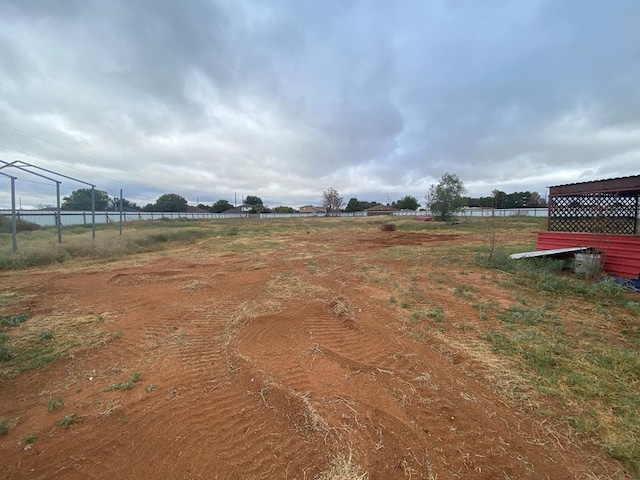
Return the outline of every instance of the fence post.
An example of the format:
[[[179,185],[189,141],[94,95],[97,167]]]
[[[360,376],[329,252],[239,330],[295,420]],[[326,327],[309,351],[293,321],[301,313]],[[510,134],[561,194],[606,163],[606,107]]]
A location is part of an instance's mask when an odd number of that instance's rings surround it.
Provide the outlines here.
[[[123,191],[124,190],[120,189],[120,194],[119,223],[119,232],[120,236],[122,235],[123,219]]]

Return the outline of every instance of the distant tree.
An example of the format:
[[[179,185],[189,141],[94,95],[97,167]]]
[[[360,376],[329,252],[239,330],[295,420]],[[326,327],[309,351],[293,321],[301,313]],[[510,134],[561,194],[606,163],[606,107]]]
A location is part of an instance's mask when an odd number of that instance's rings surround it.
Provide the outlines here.
[[[529,207],[537,208],[546,207],[547,205],[546,200],[543,198],[541,196],[538,192],[531,192],[526,206]]]
[[[219,199],[211,206],[210,211],[213,213],[221,213],[228,210],[229,210],[235,207],[231,204],[225,199]]]
[[[339,194],[333,187],[330,187],[322,192],[323,198],[322,205],[327,209],[327,213],[339,212],[344,204],[343,198]]]
[[[438,220],[445,221],[451,219],[456,212],[462,209],[463,205],[463,200],[462,195],[466,190],[461,179],[456,174],[445,173],[441,178],[439,183],[431,186],[426,196],[427,204],[431,212],[435,215]]]
[[[211,207],[207,205],[200,203],[197,206],[198,209],[204,210],[208,212],[211,212]]]
[[[492,192],[493,202],[492,207],[498,209],[502,209],[506,208],[506,199],[507,195],[505,192],[495,189]]]
[[[63,198],[61,208],[65,210],[88,211],[92,211],[92,189],[88,188],[84,188],[73,191],[69,196]],[[105,211],[109,208],[110,202],[110,198],[106,191],[95,190],[94,194],[96,211]]]
[[[128,211],[139,211],[142,209],[135,203],[130,201],[123,197],[122,202],[123,210]],[[115,196],[110,198],[109,209],[115,211],[120,211],[120,197]]]
[[[401,199],[397,201],[392,204],[393,207],[398,209],[413,210],[417,210],[420,206],[418,201],[415,197],[411,196],[406,196]]]
[[[530,191],[506,193],[496,189],[492,191],[492,196],[482,197],[463,197],[463,202],[465,206],[474,207],[481,207],[502,209],[507,208],[538,208],[547,206],[546,200],[541,197],[539,193]]]
[[[171,193],[161,195],[156,201],[154,209],[155,211],[164,212],[185,212],[187,209],[187,200],[183,197],[177,194]]]
[[[248,205],[263,205],[263,202],[261,198],[257,196],[250,195],[245,198],[245,204]]]
[[[250,195],[245,198],[244,203],[247,205],[253,206],[251,213],[267,213],[267,209],[265,208],[262,200],[259,196]]]
[[[352,197],[347,204],[345,210],[347,212],[356,212],[363,211],[364,209],[361,204],[356,197]]]
[[[276,213],[296,213],[297,211],[291,207],[287,206],[279,206],[273,209]]]
[[[345,209],[346,212],[356,212],[363,211],[367,209],[380,204],[379,202],[371,201],[360,201],[354,197],[349,200],[349,201]]]
[[[463,205],[469,207],[491,207],[493,203],[493,197],[463,197]]]

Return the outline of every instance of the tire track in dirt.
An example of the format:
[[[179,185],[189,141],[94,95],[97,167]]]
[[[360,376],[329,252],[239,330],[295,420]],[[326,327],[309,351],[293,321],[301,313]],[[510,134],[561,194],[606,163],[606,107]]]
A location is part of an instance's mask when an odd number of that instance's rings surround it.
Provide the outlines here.
[[[306,440],[296,436],[296,418],[305,416],[301,411],[275,414],[258,401],[258,391],[253,391],[258,382],[244,377],[252,374],[242,359],[232,358],[221,346],[225,324],[225,316],[189,312],[189,307],[172,300],[179,296],[176,286],[186,278],[193,282],[193,276],[181,276],[165,271],[157,275],[136,275],[135,285],[153,291],[154,298],[168,299],[165,303],[140,302],[135,298],[126,304],[133,312],[143,336],[147,341],[142,350],[144,357],[140,358],[139,335],[129,331],[118,345],[118,358],[139,358],[139,367],[144,370],[143,379],[151,378],[160,385],[154,395],[144,399],[140,384],[135,390],[120,397],[120,402],[112,417],[101,419],[103,423],[123,420],[126,426],[121,427],[132,435],[121,434],[120,437],[154,437],[154,444],[133,440],[127,445],[123,439],[117,440],[102,438],[69,447],[68,452],[81,453],[82,461],[74,463],[74,468],[81,469],[88,478],[103,478],[109,471],[101,460],[107,450],[115,458],[129,456],[151,459],[157,468],[176,479],[190,472],[207,477],[214,475],[216,470],[226,478],[234,478],[233,466],[238,466],[238,478],[269,478],[273,475],[282,477],[288,467],[297,472],[314,466],[305,465],[305,456],[300,448]],[[132,465],[131,472],[149,477],[152,470],[147,465]],[[226,307],[239,305],[241,299],[234,294],[228,296]],[[165,455],[158,455],[156,438],[164,447]],[[96,422],[92,417],[86,417],[86,422],[78,430]],[[272,462],[273,455],[284,455],[281,462]],[[231,310],[218,304],[213,310]],[[115,396],[106,392],[102,397]],[[318,455],[324,455],[324,445]],[[225,448],[220,450],[221,438]],[[120,468],[110,461],[109,465]]]
[[[295,422],[288,417],[301,414],[275,415],[262,404],[264,381],[258,382],[259,372],[252,372],[249,364],[224,346],[226,320],[236,313],[226,306],[244,306],[239,297],[229,301],[228,295],[223,306],[218,302],[209,309],[217,313],[209,315],[196,314],[187,316],[174,332],[167,328],[164,321],[152,322],[144,327],[148,336],[157,338],[158,351],[153,355],[172,374],[165,374],[161,384],[172,385],[167,400],[151,407],[145,406],[143,419],[138,421],[141,431],[151,431],[160,438],[173,435],[180,442],[180,450],[198,466],[199,474],[210,476],[218,469],[229,479],[235,476],[223,473],[232,471],[235,464],[243,474],[236,477],[267,478],[290,467],[298,472],[310,467],[304,464],[304,456],[299,447],[306,442],[296,436]],[[159,459],[162,470],[176,477],[195,470],[184,459]],[[168,408],[163,403],[173,403],[170,426],[158,426],[158,416]],[[139,445],[135,454],[144,458],[153,457],[155,453]],[[222,438],[225,445],[223,450],[218,449],[214,455],[205,452],[219,446]],[[279,455],[284,456],[280,462],[273,462],[272,458]],[[215,432],[215,440],[210,442],[211,432]]]
[[[243,329],[238,340],[238,350],[251,359],[283,388],[293,395],[304,396],[332,433],[334,444],[331,449],[347,450],[354,440],[360,439],[356,447],[367,463],[372,462],[383,478],[396,477],[402,470],[428,474],[424,460],[424,452],[418,452],[419,461],[407,452],[424,443],[423,434],[403,419],[401,410],[397,410],[396,415],[383,412],[374,405],[364,401],[360,394],[350,390],[349,381],[367,385],[369,395],[389,407],[393,401],[386,392],[384,383],[376,381],[371,374],[383,375],[376,361],[388,357],[380,351],[390,351],[388,347],[352,325],[348,326],[332,317],[329,303],[306,298],[301,302],[306,306],[290,308],[278,314],[254,320]],[[386,427],[398,438],[389,440],[386,448],[381,438]],[[321,372],[323,381],[319,383],[315,372]]]
[[[456,367],[457,360],[439,351],[436,339],[431,346],[392,338],[393,325],[381,326],[375,315],[359,311],[345,318],[335,318],[328,302],[306,297],[297,299],[304,307],[290,308],[271,316],[255,319],[245,326],[238,339],[238,350],[252,359],[258,368],[273,376],[283,387],[299,394],[309,393],[314,407],[335,432],[341,446],[354,442],[362,462],[384,478],[396,477],[402,474],[424,479],[437,474],[450,478],[495,478],[501,475],[511,475],[521,478],[540,478],[536,470],[550,460],[555,461],[552,455],[524,446],[533,439],[521,437],[516,428],[505,436],[490,433],[503,430],[504,424],[518,425],[526,420],[504,409],[488,390],[480,397],[466,394],[467,382],[473,384],[472,390],[477,391],[479,386]],[[309,352],[301,351],[301,345],[310,346],[316,362],[308,359]],[[451,450],[453,445],[460,453],[456,458],[442,452]],[[327,383],[318,383],[313,372],[321,372]],[[559,467],[556,479],[567,475],[566,471]],[[468,307],[462,306],[461,311],[469,311]],[[473,451],[465,445],[474,444]]]

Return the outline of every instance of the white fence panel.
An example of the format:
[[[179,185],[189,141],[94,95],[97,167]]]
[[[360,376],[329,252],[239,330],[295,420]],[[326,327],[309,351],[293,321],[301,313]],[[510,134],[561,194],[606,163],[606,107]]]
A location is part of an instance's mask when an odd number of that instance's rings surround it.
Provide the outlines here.
[[[258,216],[245,213],[201,213],[179,212],[123,212],[123,222],[182,218],[191,219],[215,219],[248,218]],[[494,209],[469,208],[462,211],[458,216],[479,217],[504,216],[516,216],[547,217],[549,211],[545,208],[508,209]],[[57,211],[49,211],[19,210],[16,215],[19,219],[35,223],[44,227],[53,227],[57,225],[56,220]],[[61,226],[86,225],[92,225],[92,213],[77,211],[61,211]],[[325,213],[261,213],[258,218],[265,219],[283,218],[326,217]],[[119,212],[95,212],[95,224],[118,223],[120,219]],[[430,214],[425,211],[400,211],[393,212],[393,216],[413,216]],[[345,217],[366,217],[368,212],[340,212],[334,216]],[[11,210],[0,210],[0,215],[11,216]]]

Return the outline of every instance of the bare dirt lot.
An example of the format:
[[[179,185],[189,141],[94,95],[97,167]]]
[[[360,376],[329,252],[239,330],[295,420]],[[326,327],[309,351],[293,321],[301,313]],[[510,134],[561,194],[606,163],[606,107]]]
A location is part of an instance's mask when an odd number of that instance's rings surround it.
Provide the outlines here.
[[[9,336],[50,346],[56,360],[20,372],[1,362],[0,415],[9,430],[0,437],[0,478],[57,478],[350,479],[530,479],[633,478],[593,440],[581,439],[562,420],[572,408],[553,396],[544,396],[511,370],[511,360],[494,352],[482,335],[500,322],[498,313],[522,302],[518,292],[504,282],[508,274],[473,264],[472,257],[485,241],[484,233],[452,228],[382,232],[379,222],[351,218],[352,227],[344,227],[345,220],[324,219],[244,234],[242,223],[227,236],[215,236],[187,244],[167,244],[163,250],[127,256],[117,260],[73,260],[56,266],[0,273],[0,291],[8,298],[0,314],[29,314],[29,319],[5,333]],[[509,243],[530,245],[535,239],[535,225],[509,232]],[[560,312],[564,325],[585,317],[570,305]]]

